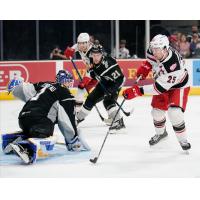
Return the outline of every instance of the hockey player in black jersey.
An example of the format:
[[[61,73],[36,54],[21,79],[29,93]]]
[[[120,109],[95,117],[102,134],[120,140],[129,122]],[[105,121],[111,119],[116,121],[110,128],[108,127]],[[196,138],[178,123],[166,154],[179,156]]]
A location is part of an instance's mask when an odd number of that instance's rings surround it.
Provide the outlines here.
[[[116,104],[114,100],[117,100],[119,92],[123,84],[124,80],[124,76],[119,66],[114,58],[108,56],[104,56],[102,50],[102,46],[100,45],[94,45],[91,49],[91,66],[89,70],[90,76],[94,79],[98,81],[97,85],[91,93],[89,94],[80,111],[77,115],[77,118],[79,122],[83,121],[92,109],[94,105],[102,100],[103,100],[104,107],[105,107],[108,113],[109,118],[113,119],[116,113],[117,109]],[[113,133],[120,131],[125,128],[124,121],[123,123],[123,118],[118,113],[117,115],[114,122],[110,132]]]
[[[33,84],[29,83],[21,83],[17,80],[17,86],[13,88],[15,80],[9,84],[9,90],[13,90],[13,94],[17,97],[26,102],[20,113],[18,118],[20,127],[22,131],[17,133],[7,134],[2,134],[2,142],[3,149],[5,153],[9,153],[13,151],[27,164],[35,162],[39,152],[42,152],[51,151],[56,141],[56,137],[53,137],[54,127],[56,123],[57,123],[60,130],[64,137],[68,151],[80,151],[88,149],[86,144],[82,142],[82,140],[79,135],[76,125],[74,107],[75,109],[75,99],[71,94],[68,88],[73,84],[73,79],[72,75],[68,72],[61,70],[56,77],[56,82],[41,82]]]

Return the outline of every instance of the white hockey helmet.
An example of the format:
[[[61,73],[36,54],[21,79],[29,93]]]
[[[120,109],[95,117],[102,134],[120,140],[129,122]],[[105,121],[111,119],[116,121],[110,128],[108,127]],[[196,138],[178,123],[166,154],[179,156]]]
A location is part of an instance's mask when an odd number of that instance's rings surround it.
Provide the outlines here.
[[[159,35],[157,35],[151,40],[150,44],[150,48],[159,48],[161,49],[166,48],[168,51],[169,47],[169,41],[167,36],[165,35],[157,34]]]
[[[77,39],[78,44],[80,42],[89,42],[90,38],[88,33],[80,33]]]

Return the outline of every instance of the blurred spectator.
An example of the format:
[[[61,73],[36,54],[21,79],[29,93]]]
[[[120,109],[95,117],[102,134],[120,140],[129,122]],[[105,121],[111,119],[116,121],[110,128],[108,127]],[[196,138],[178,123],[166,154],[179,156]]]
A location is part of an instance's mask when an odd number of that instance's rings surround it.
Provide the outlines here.
[[[179,47],[179,43],[177,37],[177,35],[175,34],[173,34],[169,36],[169,41],[171,46],[179,52],[180,48]]]
[[[55,47],[50,54],[50,59],[53,60],[65,60],[66,58],[66,57],[63,52],[59,47],[59,46],[56,45]]]
[[[193,57],[196,58],[200,58],[200,41],[198,41],[196,45],[195,53]]]
[[[185,34],[182,34],[180,39],[179,46],[179,50],[180,48],[179,52],[182,56],[184,58],[188,58],[190,55],[190,43],[188,42]]]
[[[99,41],[100,40],[95,39],[94,41],[94,45],[101,45]],[[104,54],[105,57],[107,54],[107,52],[106,52],[104,47],[102,45],[102,50]]]
[[[177,38],[177,42],[179,43],[181,38],[182,33],[181,32],[177,32],[176,34]]]
[[[191,56],[194,58],[199,58],[200,56],[200,41],[198,33],[193,33],[192,41],[190,45]]]
[[[97,40],[94,40],[94,44],[97,45],[101,44],[100,43],[99,40],[95,39]]]
[[[126,48],[126,40],[122,39],[120,42],[119,54],[119,58],[124,59],[130,58],[129,50]]]
[[[93,35],[90,35],[90,43],[94,44],[95,39]]]
[[[192,32],[191,33],[187,35],[187,40],[190,42],[192,42],[193,34],[196,33],[197,33],[199,38],[200,38],[200,33],[198,29],[198,26],[194,25],[192,27]]]

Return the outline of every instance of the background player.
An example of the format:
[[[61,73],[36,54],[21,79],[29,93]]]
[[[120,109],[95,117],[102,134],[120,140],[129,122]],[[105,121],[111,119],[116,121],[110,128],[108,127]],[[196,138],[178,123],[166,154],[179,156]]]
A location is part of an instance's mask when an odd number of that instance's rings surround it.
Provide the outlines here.
[[[88,33],[80,33],[77,39],[77,44],[75,44],[71,47],[68,47],[64,52],[67,58],[71,58],[74,56],[75,52],[78,52],[80,56],[86,67],[86,73],[83,78],[82,81],[80,81],[78,85],[78,89],[76,97],[76,101],[77,109],[78,111],[82,105],[84,101],[85,88],[88,92],[97,84],[97,81],[91,78],[88,72],[88,71],[90,68],[90,51],[92,47],[93,44],[90,41],[90,37]]]

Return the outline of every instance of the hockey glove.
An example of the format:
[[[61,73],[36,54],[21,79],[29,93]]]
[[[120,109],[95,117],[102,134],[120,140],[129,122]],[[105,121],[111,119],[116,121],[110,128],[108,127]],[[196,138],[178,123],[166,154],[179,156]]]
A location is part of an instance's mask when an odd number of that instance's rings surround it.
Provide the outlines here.
[[[92,79],[89,77],[85,77],[87,76],[83,77],[82,81],[79,83],[78,87],[79,89],[83,89],[88,86],[88,85]]]
[[[142,96],[143,95],[141,91],[140,92],[140,88],[136,85],[135,85],[132,87],[124,90],[123,93],[124,98],[129,100],[134,98],[138,96]]]
[[[74,55],[75,51],[76,50],[70,47],[67,47],[65,51],[64,50],[64,55],[68,58],[72,58]]]
[[[15,87],[19,85],[23,82],[23,78],[20,77],[18,78],[15,77],[14,79],[10,80],[10,82],[8,84],[7,89],[9,93],[14,90]]]
[[[137,77],[141,76],[143,80],[146,79],[146,78],[151,70],[152,68],[151,64],[147,61],[143,62],[142,64],[138,69],[136,75]]]

